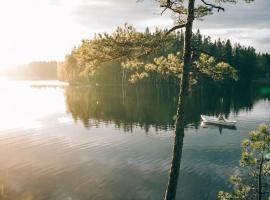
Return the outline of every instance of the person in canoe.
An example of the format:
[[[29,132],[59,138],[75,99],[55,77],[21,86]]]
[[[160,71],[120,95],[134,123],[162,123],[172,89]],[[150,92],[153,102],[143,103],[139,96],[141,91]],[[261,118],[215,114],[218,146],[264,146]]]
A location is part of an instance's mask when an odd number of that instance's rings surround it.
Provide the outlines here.
[[[222,114],[220,113],[218,117],[218,120],[221,121],[225,122],[225,120]]]

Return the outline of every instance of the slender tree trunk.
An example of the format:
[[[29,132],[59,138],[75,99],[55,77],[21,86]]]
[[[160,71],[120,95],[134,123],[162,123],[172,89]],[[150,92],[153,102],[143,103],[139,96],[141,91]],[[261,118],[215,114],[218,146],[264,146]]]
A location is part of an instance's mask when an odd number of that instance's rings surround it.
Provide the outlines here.
[[[184,131],[184,110],[189,87],[189,76],[191,65],[191,46],[192,28],[194,17],[194,4],[195,0],[189,0],[188,7],[188,14],[186,27],[185,34],[184,53],[183,58],[184,63],[183,64],[183,72],[181,77],[180,90],[179,98],[177,108],[177,114],[175,132],[175,138],[173,150],[173,154],[172,161],[167,188],[164,200],[173,200],[175,199],[177,187],[180,168],[182,152],[183,145]]]
[[[258,183],[257,188],[258,186],[258,198],[256,199],[261,200],[262,198],[262,174],[264,158],[263,153],[261,153],[261,159],[259,167]]]
[[[124,86],[125,76],[125,72],[123,68],[122,70],[122,81],[121,85],[122,87],[122,101],[123,105],[125,101],[125,90]]]

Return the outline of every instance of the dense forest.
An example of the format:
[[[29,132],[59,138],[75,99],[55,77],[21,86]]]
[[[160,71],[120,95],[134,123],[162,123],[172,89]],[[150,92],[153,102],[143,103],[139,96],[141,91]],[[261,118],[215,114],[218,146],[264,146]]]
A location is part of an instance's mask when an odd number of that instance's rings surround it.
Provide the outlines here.
[[[123,58],[119,59],[119,55],[114,57],[110,56],[109,47],[111,47],[108,34],[99,34],[90,40],[83,40],[79,46],[73,49],[71,53],[67,55],[64,62],[57,63],[56,61],[37,61],[1,72],[4,75],[17,79],[38,79],[49,80],[58,79],[69,82],[73,84],[86,84],[90,83],[107,84],[118,84],[130,82],[135,82],[139,79],[153,83],[177,83],[179,78],[175,77],[179,72],[180,67],[173,63],[174,58],[173,54],[180,54],[183,48],[184,38],[184,32],[180,31],[166,35],[167,30],[157,30],[151,33],[148,28],[143,32],[137,32],[132,26],[130,35],[134,34],[136,38],[130,38],[126,45],[138,48],[145,44],[147,48],[141,48],[146,51],[154,46],[157,41],[162,42],[163,50],[155,52],[144,60],[150,60],[149,58],[159,57],[154,61],[159,65],[163,65],[150,74],[145,68],[138,73],[134,73],[134,68],[139,68],[140,63],[129,62],[123,63],[123,61],[128,60],[129,56],[124,53]],[[210,55],[218,61],[223,61],[229,64],[237,70],[237,74],[240,81],[246,83],[255,80],[270,80],[270,54],[266,53],[257,53],[253,47],[246,47],[239,44],[232,44],[229,39],[225,41],[219,39],[214,41],[208,36],[203,36],[198,29],[197,32],[193,34],[192,43],[193,48],[202,53]],[[205,83],[213,81],[206,76],[202,76],[195,72],[194,75],[197,76],[193,81],[200,81]],[[131,54],[131,49],[125,47],[123,42],[118,45],[117,54],[126,51]],[[99,49],[95,49],[98,42],[103,49],[102,52],[108,51],[107,57],[99,53]],[[123,32],[119,33],[120,30],[125,32],[125,28],[119,28],[113,33],[118,37],[122,37]],[[96,62],[103,56],[104,63]],[[155,66],[147,65],[148,69],[155,68]],[[194,54],[194,59],[198,59],[199,55]],[[170,67],[165,65],[170,63]],[[146,52],[149,54],[153,52]],[[208,70],[205,74],[209,73]]]
[[[119,84],[125,82],[135,82],[142,79],[149,82],[156,83],[174,83],[178,82],[178,75],[181,68],[181,64],[174,61],[179,53],[181,58],[184,41],[184,32],[181,31],[167,34],[167,30],[157,30],[151,33],[148,28],[143,32],[138,32],[132,27],[126,26],[123,28],[117,28],[115,32],[110,35],[105,33],[96,35],[92,40],[83,40],[80,45],[73,50],[66,58],[64,62],[58,64],[58,75],[59,79],[75,84],[82,83],[115,84]],[[269,80],[270,76],[270,55],[267,53],[257,53],[253,47],[246,47],[239,44],[232,44],[230,40],[223,41],[220,39],[212,41],[210,37],[203,36],[199,30],[192,36],[193,60],[201,60],[202,64],[210,67],[202,69],[195,66],[193,70],[193,81],[197,82],[200,81],[204,83],[213,81],[220,78],[214,78],[226,74],[230,77],[234,74],[223,66],[211,66],[214,59],[219,62],[227,63],[237,70],[237,75],[240,82],[250,82],[253,80]],[[146,64],[144,68],[142,67],[145,63],[140,60],[136,60],[129,61],[129,56],[132,55],[132,50],[141,48],[140,54],[147,54],[147,57],[143,58],[146,62],[154,57],[159,57],[154,59],[153,64]],[[157,51],[153,51],[157,42],[162,47]],[[113,54],[119,54],[124,51],[122,60],[118,58],[122,56]],[[215,73],[215,77],[210,79],[208,75]],[[139,52],[135,57],[141,58]],[[116,47],[114,52],[109,48]],[[124,36],[130,40],[123,40]],[[103,62],[97,62],[102,58]]]
[[[12,68],[2,72],[3,75],[11,78],[18,79],[30,79],[41,80],[56,80],[57,78],[57,62],[55,61],[34,61],[36,62],[31,62],[25,65],[21,65],[14,68]]]

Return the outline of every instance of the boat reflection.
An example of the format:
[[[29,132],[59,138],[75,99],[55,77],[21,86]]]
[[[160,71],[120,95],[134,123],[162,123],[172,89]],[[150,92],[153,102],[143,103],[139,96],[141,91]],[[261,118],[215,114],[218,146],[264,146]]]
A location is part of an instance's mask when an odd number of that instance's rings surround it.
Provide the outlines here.
[[[233,130],[237,130],[236,126],[234,125],[232,126],[220,125],[208,123],[202,121],[200,125],[202,128],[212,128],[212,129],[214,128],[218,128],[220,134],[222,134],[222,130],[225,129]]]

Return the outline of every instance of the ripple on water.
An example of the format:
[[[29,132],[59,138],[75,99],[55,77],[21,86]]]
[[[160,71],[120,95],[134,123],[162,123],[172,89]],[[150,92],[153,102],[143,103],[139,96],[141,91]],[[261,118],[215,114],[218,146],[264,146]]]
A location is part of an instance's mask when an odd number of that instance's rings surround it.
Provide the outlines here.
[[[55,102],[54,112],[39,108],[35,103],[29,122],[39,122],[43,126],[14,127],[10,129],[1,131],[0,138],[0,183],[5,183],[6,187],[10,187],[12,191],[18,195],[25,193],[36,199],[81,199],[109,199],[114,200],[125,199],[161,199],[165,190],[170,166],[173,140],[172,127],[162,125],[158,128],[151,126],[146,134],[143,125],[132,126],[132,131],[125,131],[117,124],[112,121],[106,121],[91,119],[88,128],[84,127],[79,120],[75,123],[70,115],[66,115],[63,93],[56,91],[49,96],[52,97],[50,103]],[[240,154],[240,141],[248,136],[248,132],[257,127],[258,123],[269,122],[270,117],[269,108],[270,103],[258,102],[250,113],[241,110],[239,115],[229,117],[238,121],[237,131],[224,129],[221,135],[216,127],[202,129],[194,124],[187,126],[186,131],[179,184],[178,197],[182,199],[194,200],[201,199],[215,199],[217,190],[229,188],[226,181],[232,173],[236,171]],[[44,93],[38,97],[31,96],[32,91],[27,89],[33,101],[39,101],[44,104],[44,96],[49,94],[46,88]],[[40,116],[35,115],[35,112],[40,112]],[[26,112],[28,108],[21,111]]]

